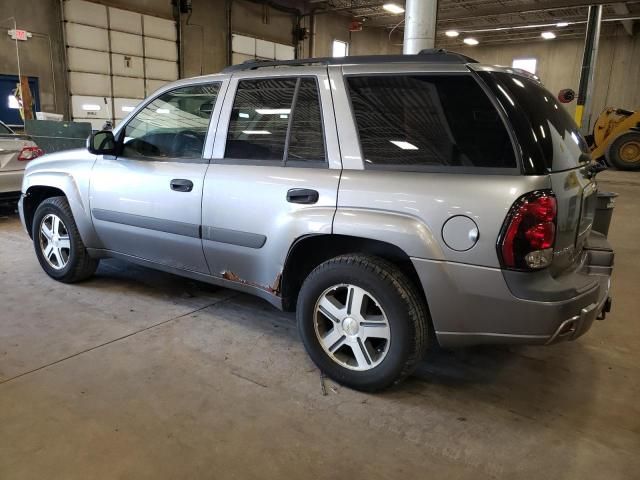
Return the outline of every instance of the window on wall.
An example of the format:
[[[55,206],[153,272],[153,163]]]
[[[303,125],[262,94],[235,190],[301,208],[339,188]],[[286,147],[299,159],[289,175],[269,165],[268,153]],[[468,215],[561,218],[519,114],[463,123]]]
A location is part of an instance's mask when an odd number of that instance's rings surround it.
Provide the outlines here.
[[[211,84],[190,86],[176,89],[160,95],[134,116],[125,127],[125,135],[122,155],[126,157],[183,158],[201,158],[205,139],[212,111],[215,104],[220,84]]]
[[[365,167],[378,166],[412,170],[428,167],[473,167],[508,168],[516,167],[516,161],[510,137],[498,112],[475,79],[468,75],[437,75],[393,76],[350,76],[347,81],[365,163]]]
[[[527,71],[533,74],[536,74],[537,60],[536,58],[521,58],[519,59],[514,59],[512,63],[512,67]]]
[[[228,130],[225,157],[231,159],[289,162],[325,162],[324,138],[319,96],[316,79],[309,78],[277,78],[239,81]]]
[[[344,57],[348,56],[348,50],[349,44],[346,42],[338,40],[333,40],[332,49],[332,56],[335,57]]]

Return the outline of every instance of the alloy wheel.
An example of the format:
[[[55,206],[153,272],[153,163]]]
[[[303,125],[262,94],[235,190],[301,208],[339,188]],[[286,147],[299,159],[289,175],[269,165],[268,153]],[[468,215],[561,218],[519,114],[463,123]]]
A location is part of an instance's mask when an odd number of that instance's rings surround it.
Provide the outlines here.
[[[324,291],[315,305],[314,314],[314,327],[317,338],[323,349],[333,361],[348,369],[360,371],[370,370],[380,364],[388,354],[391,337],[391,331],[386,314],[372,294],[361,287],[349,284],[339,284]]]
[[[44,258],[50,267],[56,270],[61,270],[65,268],[69,262],[71,245],[69,234],[64,222],[56,214],[47,214],[42,219],[40,223],[39,238],[41,251]]]

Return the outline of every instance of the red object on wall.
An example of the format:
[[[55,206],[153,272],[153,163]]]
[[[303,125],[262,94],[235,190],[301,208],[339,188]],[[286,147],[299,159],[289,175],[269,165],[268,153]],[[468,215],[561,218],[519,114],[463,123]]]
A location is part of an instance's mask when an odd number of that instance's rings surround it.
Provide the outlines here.
[[[355,32],[362,31],[363,27],[363,26],[362,22],[356,20],[352,20],[349,26],[349,31],[351,32]]]

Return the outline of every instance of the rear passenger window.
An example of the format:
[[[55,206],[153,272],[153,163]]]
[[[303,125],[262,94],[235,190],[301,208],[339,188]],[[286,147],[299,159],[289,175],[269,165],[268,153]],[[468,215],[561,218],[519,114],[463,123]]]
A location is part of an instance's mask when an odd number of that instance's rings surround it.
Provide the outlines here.
[[[513,146],[504,124],[497,111],[477,82],[468,75],[450,76],[383,76],[374,76],[356,76],[347,78],[354,113],[366,166],[387,166],[413,169],[423,167],[472,167],[515,168],[516,164]]]
[[[235,98],[228,130],[225,157],[231,159],[288,162],[302,162],[306,163],[325,162],[325,154],[323,129],[318,88],[314,78],[273,78],[271,79],[243,80],[239,82]]]

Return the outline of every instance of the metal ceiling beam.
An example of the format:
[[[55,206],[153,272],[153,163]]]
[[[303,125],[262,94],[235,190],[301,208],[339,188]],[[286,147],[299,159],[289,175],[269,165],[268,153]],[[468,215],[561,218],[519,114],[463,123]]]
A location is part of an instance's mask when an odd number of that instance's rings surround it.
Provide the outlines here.
[[[611,5],[615,13],[621,15],[628,15],[630,12],[626,4],[624,3],[618,3]],[[627,33],[631,36],[633,36],[633,20],[622,20],[621,23]]]
[[[522,14],[578,7],[585,7],[602,4],[613,3],[611,2],[602,2],[602,0],[541,0],[532,5],[500,5],[488,7],[483,7],[471,10],[450,12],[444,11],[439,12],[438,17],[439,20],[455,20],[472,19],[480,17],[505,15],[510,14]]]

